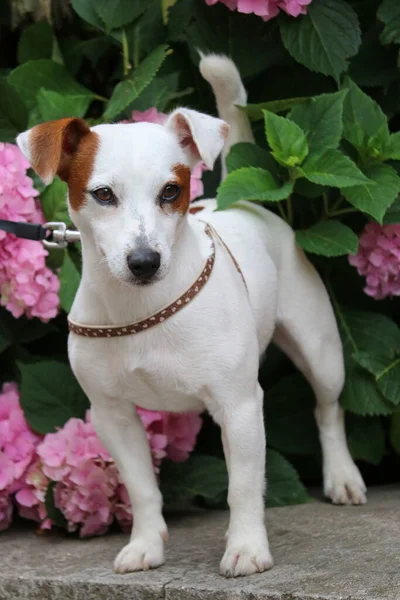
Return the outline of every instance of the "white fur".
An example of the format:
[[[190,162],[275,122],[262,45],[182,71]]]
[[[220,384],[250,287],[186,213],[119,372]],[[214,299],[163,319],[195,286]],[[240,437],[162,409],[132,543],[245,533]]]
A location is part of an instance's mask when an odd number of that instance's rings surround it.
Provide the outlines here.
[[[143,427],[135,412],[135,404],[148,409],[176,411],[208,410],[220,426],[229,474],[229,495],[230,517],[226,549],[219,571],[226,576],[246,575],[270,568],[273,564],[264,523],[265,447],[262,392],[257,379],[259,359],[272,339],[288,354],[314,387],[317,402],[316,415],[323,450],[325,493],[336,503],[365,503],[365,485],[347,450],[342,413],[338,401],[344,378],[342,348],[330,301],[318,274],[295,245],[293,230],[278,217],[258,206],[242,202],[226,212],[215,212],[215,200],[199,203],[206,207],[198,216],[213,225],[239,262],[247,283],[248,293],[226,250],[216,240],[216,259],[213,275],[195,300],[166,322],[138,335],[109,339],[90,339],[70,334],[69,353],[72,369],[91,402],[94,427],[118,465],[132,502],[135,519],[130,542],[115,559],[115,570],[120,573],[160,566],[163,562],[163,542],[168,532],[161,512],[162,504]],[[70,214],[82,233],[83,273],[70,318],[83,324],[122,325],[145,318],[175,300],[196,280],[210,251],[210,242],[204,231],[204,223],[191,214],[186,217],[164,214],[155,203],[156,191],[169,179],[174,163],[192,164],[193,156],[178,144],[181,137],[175,125],[186,126],[172,117],[166,127],[142,123],[131,125],[102,125],[93,128],[102,140],[88,188],[101,185],[111,186],[120,198],[119,208],[100,207],[88,196],[85,208]],[[202,58],[200,70],[213,86],[221,116],[232,126],[224,152],[235,142],[252,139],[248,120],[233,104],[245,102],[245,93],[236,68],[228,58],[213,56]],[[148,286],[135,286],[126,266],[126,255],[141,241],[160,251],[162,258],[159,280]],[[199,154],[212,163],[223,142],[218,136],[215,119],[186,111]]]

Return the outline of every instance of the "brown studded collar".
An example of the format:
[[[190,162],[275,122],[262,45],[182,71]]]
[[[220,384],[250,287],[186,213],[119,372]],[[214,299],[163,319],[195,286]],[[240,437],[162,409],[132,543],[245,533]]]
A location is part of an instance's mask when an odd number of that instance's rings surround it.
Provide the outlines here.
[[[121,326],[106,325],[106,326],[89,325],[84,325],[75,322],[70,318],[68,318],[68,324],[70,332],[81,336],[95,338],[104,338],[119,337],[136,334],[149,329],[163,322],[181,310],[196,297],[207,282],[213,270],[215,259],[215,247],[214,238],[218,239],[229,255],[242,278],[244,284],[247,288],[243,274],[237,262],[227,246],[216,231],[207,223],[205,231],[210,238],[212,243],[212,253],[206,261],[202,271],[196,280],[185,293],[172,303],[151,316],[135,323]]]

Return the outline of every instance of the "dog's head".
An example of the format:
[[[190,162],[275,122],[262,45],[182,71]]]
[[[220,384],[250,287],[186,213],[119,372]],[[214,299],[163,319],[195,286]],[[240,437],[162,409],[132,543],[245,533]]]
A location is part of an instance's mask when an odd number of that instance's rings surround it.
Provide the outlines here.
[[[170,266],[172,250],[179,226],[188,211],[190,199],[190,170],[201,159],[211,169],[222,148],[229,129],[227,124],[220,120],[188,109],[177,109],[169,117],[164,125],[145,123],[99,125],[91,128],[81,119],[73,118],[43,123],[17,136],[17,144],[34,169],[47,185],[57,175],[68,184],[68,200],[70,213],[73,221],[83,234],[87,233],[106,262],[111,273],[120,280],[139,285],[160,280],[167,274]]]

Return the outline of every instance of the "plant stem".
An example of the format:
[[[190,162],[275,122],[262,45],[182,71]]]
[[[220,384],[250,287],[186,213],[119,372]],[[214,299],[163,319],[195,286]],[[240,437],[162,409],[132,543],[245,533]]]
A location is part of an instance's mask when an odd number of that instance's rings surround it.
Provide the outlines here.
[[[287,199],[287,220],[290,225],[294,224],[293,223],[293,211],[292,198],[290,195]]]
[[[135,32],[134,37],[133,58],[133,63],[135,69],[139,64],[140,60],[140,26],[136,25],[134,32]]]
[[[354,213],[358,212],[358,209],[354,208],[345,208],[343,209],[334,211],[330,211],[328,214],[328,216],[332,217],[333,216],[338,216],[343,214],[347,214]]]
[[[129,48],[128,41],[126,35],[125,30],[122,30],[122,38],[123,60],[123,73],[125,78],[127,77],[132,67],[129,60]]]
[[[324,214],[327,215],[329,214],[329,206],[328,197],[326,193],[325,192],[322,196],[323,198]]]
[[[344,200],[343,196],[340,196],[336,202],[335,202],[331,208],[331,212],[334,212],[340,207]]]
[[[282,204],[282,202],[278,202],[278,209],[280,214],[282,218],[285,222],[288,222],[288,218],[285,212],[284,208]]]

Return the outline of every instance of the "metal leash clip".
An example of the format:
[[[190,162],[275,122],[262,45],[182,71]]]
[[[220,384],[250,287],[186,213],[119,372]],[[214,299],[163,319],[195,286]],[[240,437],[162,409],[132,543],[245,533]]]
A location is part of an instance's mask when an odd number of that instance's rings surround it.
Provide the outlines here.
[[[51,240],[43,239],[42,241],[43,245],[47,248],[51,248],[62,249],[66,248],[69,243],[80,242],[80,232],[75,230],[68,229],[66,224],[62,222],[48,222],[43,225],[43,228],[47,230],[52,232]]]

